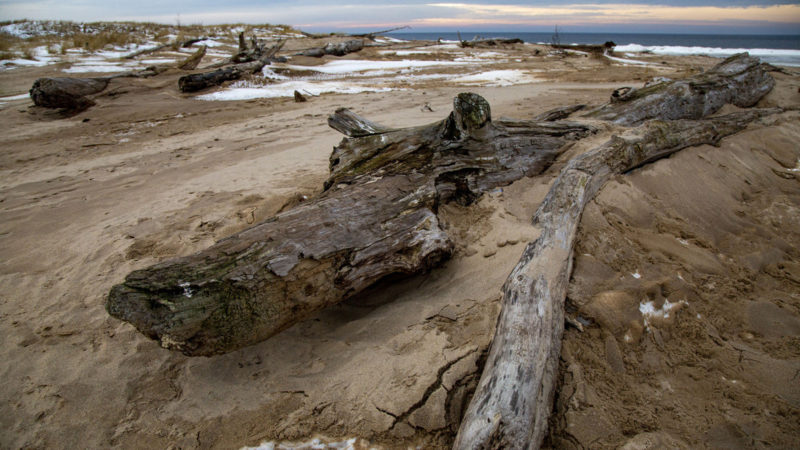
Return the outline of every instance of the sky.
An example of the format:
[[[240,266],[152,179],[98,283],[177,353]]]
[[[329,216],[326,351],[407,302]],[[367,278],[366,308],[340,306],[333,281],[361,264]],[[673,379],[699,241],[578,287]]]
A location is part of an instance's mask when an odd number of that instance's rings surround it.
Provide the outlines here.
[[[340,0],[336,1],[238,0],[0,0],[0,20],[43,19],[82,21],[127,20],[180,24],[255,23],[287,24],[309,31],[374,31],[399,26],[411,26],[410,32],[443,31],[516,31],[549,32],[557,25],[561,32],[620,32],[758,34],[800,34],[800,5],[799,1],[712,0],[697,1],[681,0],[669,2],[661,0],[578,0],[561,3],[533,0],[422,1],[416,0]]]

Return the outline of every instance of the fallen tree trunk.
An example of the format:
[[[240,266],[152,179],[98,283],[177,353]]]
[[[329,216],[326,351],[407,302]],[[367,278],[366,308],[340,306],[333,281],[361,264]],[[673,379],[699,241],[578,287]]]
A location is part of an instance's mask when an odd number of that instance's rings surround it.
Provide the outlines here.
[[[577,44],[573,45],[557,44],[550,44],[550,48],[551,47],[557,50],[568,50],[585,52],[589,53],[602,54],[613,51],[613,50],[616,45],[613,41],[608,41],[603,44]]]
[[[539,237],[527,246],[520,260],[509,276],[503,288],[502,309],[485,367],[477,388],[464,417],[453,449],[492,449],[499,448],[532,449],[539,448],[546,432],[555,386],[564,320],[564,302],[572,266],[572,252],[578,226],[583,209],[610,177],[630,170],[690,146],[718,143],[720,139],[744,129],[752,120],[777,110],[754,110],[701,120],[652,121],[621,137],[616,136],[599,147],[571,160],[561,172],[532,220],[541,230]]]
[[[463,48],[486,47],[492,47],[505,44],[507,45],[524,43],[523,39],[515,38],[500,38],[480,39],[476,36],[471,41],[463,40],[459,31],[457,34],[460,45]]]
[[[40,78],[34,82],[29,93],[35,105],[50,108],[61,108],[72,111],[81,111],[95,104],[88,96],[102,92],[108,85],[111,78],[69,78],[59,77],[57,78]]]
[[[69,78],[65,77],[47,78],[36,79],[29,92],[35,105],[50,108],[62,109],[72,112],[80,112],[96,104],[89,96],[101,93],[106,89],[110,81],[116,78],[148,78],[164,72],[169,67],[161,66],[151,66],[142,70],[125,72],[106,77],[86,78]]]
[[[327,55],[342,56],[362,50],[364,46],[363,40],[357,39],[338,43],[337,44],[329,43],[322,47],[308,49],[297,54],[298,55],[313,57],[321,57]]]
[[[393,130],[339,109],[329,120],[331,126],[348,135],[331,154],[331,173],[320,196],[228,238],[199,253],[132,272],[123,283],[112,288],[106,306],[110,315],[127,321],[165,347],[191,355],[209,355],[227,352],[265,339],[303,319],[318,310],[355,294],[383,277],[395,273],[409,274],[427,270],[449,257],[453,247],[446,231],[441,227],[437,215],[439,205],[453,201],[468,204],[485,191],[543,171],[569,142],[593,132],[591,127],[569,123],[492,121],[488,102],[474,94],[458,94],[450,117],[426,126]]]
[[[697,119],[717,112],[726,102],[741,107],[749,107],[754,105],[773,88],[775,81],[762,66],[758,58],[751,57],[745,52],[729,57],[707,72],[683,80],[667,81],[639,89],[626,88],[615,92],[609,103],[587,114],[585,116],[610,121],[624,125],[636,125],[653,118],[668,119]]]
[[[241,78],[247,74],[251,74],[259,71],[266,65],[270,64],[270,61],[282,47],[285,41],[280,41],[269,49],[259,54],[259,58],[253,61],[238,64],[208,72],[186,75],[178,79],[178,87],[181,92],[196,92],[211,87],[217,86],[227,81],[236,80]]]

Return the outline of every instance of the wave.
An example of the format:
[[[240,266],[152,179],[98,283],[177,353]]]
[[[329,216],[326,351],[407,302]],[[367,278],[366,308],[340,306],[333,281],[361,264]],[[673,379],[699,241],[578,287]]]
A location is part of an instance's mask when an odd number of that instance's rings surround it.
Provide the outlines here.
[[[667,46],[651,45],[627,44],[614,47],[615,52],[627,52],[634,53],[647,52],[662,55],[672,55],[676,56],[685,55],[704,55],[716,57],[725,57],[744,52],[748,52],[750,55],[758,57],[763,61],[773,64],[800,67],[800,50],[788,49],[740,48],[730,48],[687,46]]]

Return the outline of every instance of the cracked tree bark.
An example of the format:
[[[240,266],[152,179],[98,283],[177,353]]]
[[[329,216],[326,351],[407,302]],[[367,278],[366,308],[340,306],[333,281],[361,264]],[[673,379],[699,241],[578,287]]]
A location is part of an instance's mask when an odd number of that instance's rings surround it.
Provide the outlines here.
[[[543,172],[568,143],[592,132],[592,127],[565,122],[492,121],[488,102],[474,94],[458,94],[450,117],[426,126],[395,130],[371,122],[345,110],[339,110],[328,120],[332,127],[348,135],[331,154],[331,173],[321,196],[232,236],[199,253],[132,272],[123,283],[112,288],[106,305],[109,313],[136,326],[142,333],[161,342],[162,346],[191,355],[221,354],[265,339],[321,309],[357,293],[384,276],[396,273],[415,273],[429,269],[451,255],[452,244],[436,215],[439,205],[451,201],[467,204],[488,190]]]
[[[721,138],[740,131],[757,118],[780,110],[752,110],[718,117],[695,120],[650,121],[620,137],[616,136],[604,144],[570,161],[562,171],[532,220],[541,230],[540,236],[526,247],[520,260],[509,276],[503,288],[502,310],[481,379],[464,417],[454,445],[454,449],[539,448],[545,435],[554,392],[564,319],[564,302],[572,265],[572,253],[578,225],[584,207],[611,176],[622,173],[690,146],[718,143]],[[644,94],[626,107],[611,105],[604,109],[605,118],[623,123],[635,123],[653,115],[669,118],[708,114],[719,109],[720,98],[738,105],[753,105],[771,89],[775,81],[759,73],[760,67],[745,54],[730,58],[710,71],[703,89],[690,90],[695,96],[686,96],[685,89],[697,81],[675,82]],[[665,104],[661,111],[653,105]]]
[[[628,126],[637,125],[648,119],[698,119],[714,113],[727,103],[742,107],[750,107],[754,105],[774,87],[775,82],[758,58],[751,57],[746,53],[739,53],[728,58],[706,72],[683,80],[667,81],[638,89],[624,88],[616,90],[609,103],[596,110],[590,112],[585,116],[609,121]]]

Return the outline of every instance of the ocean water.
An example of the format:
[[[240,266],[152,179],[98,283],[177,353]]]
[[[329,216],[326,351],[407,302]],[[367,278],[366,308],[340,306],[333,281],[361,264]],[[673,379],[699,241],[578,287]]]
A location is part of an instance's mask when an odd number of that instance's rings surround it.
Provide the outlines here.
[[[674,55],[708,55],[722,58],[737,53],[746,51],[768,63],[779,65],[800,67],[800,35],[717,35],[695,34],[650,34],[618,33],[559,33],[559,39],[562,44],[601,44],[607,41],[612,41],[617,44],[615,52],[636,52],[647,51],[655,54]],[[519,38],[528,43],[548,43],[552,41],[553,33],[500,32],[462,33],[461,37],[466,40],[495,37],[504,38]],[[399,39],[442,40],[458,40],[458,35],[454,32],[426,32],[422,33],[406,32],[396,32],[389,35]]]

